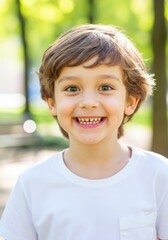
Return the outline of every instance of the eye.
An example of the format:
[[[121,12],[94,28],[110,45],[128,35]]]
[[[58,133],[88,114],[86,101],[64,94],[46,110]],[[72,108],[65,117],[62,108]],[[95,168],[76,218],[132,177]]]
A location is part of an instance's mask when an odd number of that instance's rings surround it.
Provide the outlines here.
[[[65,91],[70,92],[76,92],[81,90],[77,87],[75,86],[74,86],[70,86],[66,88]]]
[[[101,86],[100,86],[99,90],[102,91],[110,91],[114,89],[109,85],[103,85]]]

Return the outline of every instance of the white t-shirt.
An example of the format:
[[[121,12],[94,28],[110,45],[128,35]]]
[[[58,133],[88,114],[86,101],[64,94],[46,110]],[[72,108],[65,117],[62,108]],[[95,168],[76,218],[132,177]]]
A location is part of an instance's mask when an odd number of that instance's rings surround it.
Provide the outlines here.
[[[4,236],[8,240],[109,240],[155,240],[157,233],[160,239],[168,239],[168,162],[166,158],[154,153],[133,148],[132,156],[129,162],[123,169],[113,176],[105,179],[91,180],[80,177],[71,172],[66,166],[63,160],[63,152],[59,152],[48,160],[31,168],[21,175],[11,195],[1,220],[0,227],[0,235]]]

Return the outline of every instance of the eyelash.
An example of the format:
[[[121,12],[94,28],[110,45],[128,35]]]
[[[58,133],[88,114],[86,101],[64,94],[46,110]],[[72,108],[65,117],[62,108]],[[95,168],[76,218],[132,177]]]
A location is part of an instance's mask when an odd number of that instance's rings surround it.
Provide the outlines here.
[[[114,88],[111,86],[107,84],[103,84],[105,85],[101,85],[98,89],[98,91],[105,92],[112,91]],[[74,85],[70,86],[67,87],[67,89],[66,87],[64,91],[71,93],[75,93],[80,91],[80,89],[76,86],[72,86]]]
[[[75,86],[74,86],[70,86],[66,88],[65,91],[70,92],[77,92],[81,90],[77,87]]]
[[[109,91],[113,90],[113,87],[109,86],[111,85],[103,84],[105,85],[101,85],[99,89],[101,91]]]

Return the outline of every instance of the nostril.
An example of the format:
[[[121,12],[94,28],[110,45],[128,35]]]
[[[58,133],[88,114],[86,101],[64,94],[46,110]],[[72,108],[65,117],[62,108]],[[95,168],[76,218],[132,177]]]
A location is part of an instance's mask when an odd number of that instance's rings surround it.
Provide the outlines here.
[[[93,99],[92,99],[88,100],[90,99],[86,99],[82,101],[80,101],[79,106],[82,108],[97,108],[99,105],[98,101],[97,101]]]

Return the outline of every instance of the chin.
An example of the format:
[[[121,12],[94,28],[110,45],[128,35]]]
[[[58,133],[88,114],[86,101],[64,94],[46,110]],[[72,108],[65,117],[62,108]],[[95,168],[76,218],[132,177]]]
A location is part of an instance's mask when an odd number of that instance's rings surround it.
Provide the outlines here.
[[[81,144],[88,145],[88,146],[91,145],[97,145],[102,142],[102,139],[94,137],[86,137],[84,138],[83,138],[79,140]]]

